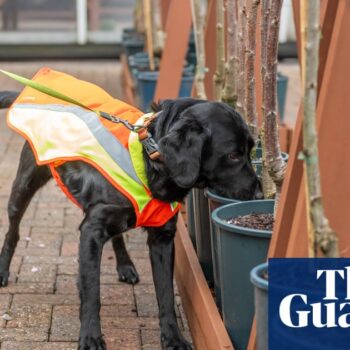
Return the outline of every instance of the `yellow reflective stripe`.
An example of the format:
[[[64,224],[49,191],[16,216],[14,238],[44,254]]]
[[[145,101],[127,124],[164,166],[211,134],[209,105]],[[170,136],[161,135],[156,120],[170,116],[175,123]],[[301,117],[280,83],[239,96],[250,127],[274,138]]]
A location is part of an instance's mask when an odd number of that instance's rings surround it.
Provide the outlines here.
[[[147,188],[149,188],[145,167],[143,156],[143,148],[142,144],[139,140],[138,134],[131,132],[129,136],[128,145],[132,163],[136,173],[138,177]],[[137,120],[136,125],[143,125],[145,119],[153,115],[153,113],[147,113]]]
[[[89,159],[102,168],[114,181],[125,189],[136,200],[138,207],[140,213],[151,199],[143,185],[139,184],[134,180],[115,162],[98,142],[92,133],[84,122],[72,113],[59,111],[18,108],[17,110],[15,106],[9,112],[9,122],[15,127],[27,135],[38,153],[39,161],[44,162],[49,162],[55,159],[80,157]]]

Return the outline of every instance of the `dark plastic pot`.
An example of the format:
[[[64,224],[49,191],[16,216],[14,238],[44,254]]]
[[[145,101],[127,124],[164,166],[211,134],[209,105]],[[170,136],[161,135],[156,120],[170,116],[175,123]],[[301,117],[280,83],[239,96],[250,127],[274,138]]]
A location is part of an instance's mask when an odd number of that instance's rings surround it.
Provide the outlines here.
[[[211,248],[212,256],[213,272],[214,286],[216,301],[218,307],[220,311],[222,310],[221,299],[220,277],[219,260],[219,255],[220,255],[217,238],[217,232],[216,228],[213,224],[212,220],[210,220],[210,226]],[[208,200],[210,214],[217,208],[227,204],[237,203],[241,201],[235,199],[231,199],[217,195],[214,191],[210,189],[206,189],[204,193]]]
[[[213,272],[212,251],[210,233],[210,217],[209,210],[208,201],[204,195],[204,191],[200,189],[192,189],[193,197],[194,218],[195,224],[196,248],[198,259],[199,261],[205,276],[209,284],[213,284],[214,280],[213,276]]]
[[[143,35],[137,32],[136,29],[132,28],[124,28],[122,32],[122,39],[123,41],[130,38],[141,37],[143,37]]]
[[[122,43],[123,49],[126,55],[129,56],[133,55],[144,50],[144,39],[140,37],[137,37],[131,36],[126,38],[125,38]]]
[[[212,217],[214,224],[217,228],[219,252],[219,263],[221,283],[222,307],[222,311],[224,322],[236,350],[246,350],[254,314],[254,298],[253,287],[250,282],[250,271],[257,265],[262,263],[266,260],[268,248],[272,232],[271,231],[257,230],[245,228],[230,224],[227,224],[226,220],[252,213],[273,213],[274,207],[274,200],[258,200],[256,201],[249,201],[231,204],[223,206],[217,209],[212,213]]]
[[[157,80],[159,75],[159,71],[152,72],[141,72],[137,74],[137,79],[138,83],[137,86],[137,90],[139,98],[140,108],[144,111],[148,111],[152,102],[156,87]],[[193,73],[189,73],[185,72],[182,78],[182,80],[179,93],[179,97],[184,97],[191,96],[192,86],[194,77]],[[171,84],[171,82],[168,83]]]
[[[251,281],[254,286],[255,313],[256,317],[257,339],[257,346],[256,350],[268,350],[268,280],[266,279],[268,267],[268,263],[264,263],[257,266],[251,271],[250,276]]]
[[[285,112],[286,99],[288,83],[288,77],[280,73],[278,73],[277,80],[277,87],[278,105],[278,109],[280,117],[280,119],[283,123],[284,120]]]
[[[193,190],[192,190],[187,197],[186,203],[187,223],[187,227],[189,234],[190,238],[195,249],[196,249],[196,244],[195,225],[194,213],[193,196]]]

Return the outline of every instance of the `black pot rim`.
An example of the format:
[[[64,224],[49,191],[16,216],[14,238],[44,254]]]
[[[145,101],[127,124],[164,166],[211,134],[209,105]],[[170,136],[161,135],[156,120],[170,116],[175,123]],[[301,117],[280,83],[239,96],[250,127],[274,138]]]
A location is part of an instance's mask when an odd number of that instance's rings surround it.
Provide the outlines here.
[[[250,201],[246,201],[235,203],[228,204],[220,207],[216,209],[212,212],[212,219],[214,224],[224,229],[229,232],[251,236],[263,238],[270,238],[272,234],[272,230],[260,230],[247,228],[232,224],[228,224],[222,219],[219,216],[219,212],[227,208],[227,207],[242,206],[242,205],[247,206],[250,204],[255,204],[265,202],[267,201],[274,202],[274,200],[254,200]]]

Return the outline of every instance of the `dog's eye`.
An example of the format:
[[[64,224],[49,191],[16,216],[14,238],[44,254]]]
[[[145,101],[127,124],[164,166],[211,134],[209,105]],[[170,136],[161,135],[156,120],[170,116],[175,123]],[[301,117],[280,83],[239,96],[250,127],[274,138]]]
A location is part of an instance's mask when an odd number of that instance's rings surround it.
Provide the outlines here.
[[[237,152],[231,152],[228,156],[230,160],[235,161],[235,162],[240,161],[241,157],[239,153]]]

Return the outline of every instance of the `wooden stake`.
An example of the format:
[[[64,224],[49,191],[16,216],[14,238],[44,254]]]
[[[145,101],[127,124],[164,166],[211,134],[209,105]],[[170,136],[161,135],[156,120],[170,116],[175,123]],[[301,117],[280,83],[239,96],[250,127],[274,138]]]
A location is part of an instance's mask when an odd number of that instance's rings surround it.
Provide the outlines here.
[[[319,165],[318,146],[318,140],[316,128],[316,114],[317,86],[319,53],[320,31],[319,19],[320,15],[319,0],[302,0],[301,14],[302,38],[302,58],[303,70],[302,79],[304,106],[304,119],[303,130],[304,142],[303,157],[305,162],[306,174],[306,182],[307,206],[309,222],[309,241],[311,249],[310,256],[317,255],[318,249],[322,251],[326,257],[339,257],[338,242],[337,237],[334,231],[330,228],[328,220],[325,216],[322,199]]]
[[[144,14],[145,24],[147,43],[147,50],[149,57],[149,62],[150,70],[155,70],[154,54],[153,31],[153,26],[152,5],[152,0],[144,0],[143,4],[144,6]]]

